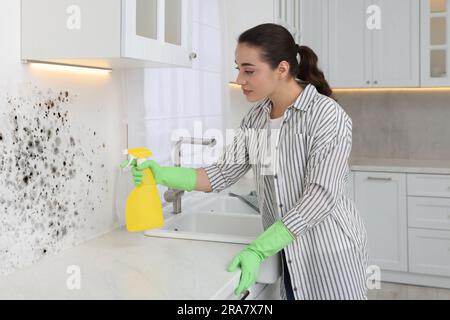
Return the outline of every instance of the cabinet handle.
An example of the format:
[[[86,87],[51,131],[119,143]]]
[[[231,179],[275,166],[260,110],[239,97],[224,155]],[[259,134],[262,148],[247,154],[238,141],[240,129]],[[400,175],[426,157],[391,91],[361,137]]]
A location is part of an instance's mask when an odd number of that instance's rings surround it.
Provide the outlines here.
[[[371,177],[370,176],[366,179],[369,180],[384,181],[392,181],[392,178],[387,178]]]
[[[194,52],[190,53],[189,56],[190,60],[196,59],[197,58],[197,54]]]

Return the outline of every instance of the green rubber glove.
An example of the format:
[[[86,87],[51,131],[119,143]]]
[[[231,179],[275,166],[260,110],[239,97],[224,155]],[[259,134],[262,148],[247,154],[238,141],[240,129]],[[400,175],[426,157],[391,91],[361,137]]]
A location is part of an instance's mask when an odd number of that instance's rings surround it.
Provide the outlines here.
[[[241,275],[239,285],[233,293],[238,296],[253,285],[256,281],[261,263],[267,258],[277,253],[293,241],[295,238],[280,219],[278,220],[235,257],[228,267],[228,272],[234,272],[239,265],[241,271]]]
[[[180,190],[191,191],[195,188],[197,181],[197,173],[196,169],[191,168],[177,167],[165,167],[161,166],[152,160],[148,160],[143,163],[142,164],[132,168],[132,174],[136,185],[140,185],[142,181],[143,177],[143,170],[147,169],[151,169],[152,172],[157,184],[163,185],[173,189]]]

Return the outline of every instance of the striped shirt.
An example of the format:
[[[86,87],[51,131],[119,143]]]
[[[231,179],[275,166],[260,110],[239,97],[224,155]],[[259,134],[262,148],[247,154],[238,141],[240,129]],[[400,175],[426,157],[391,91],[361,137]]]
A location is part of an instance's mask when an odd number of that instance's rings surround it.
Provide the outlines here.
[[[348,162],[352,144],[352,120],[336,101],[319,93],[313,85],[301,82],[303,90],[294,103],[287,108],[276,140],[275,151],[273,155],[274,167],[273,179],[268,178],[263,170],[266,151],[267,130],[272,104],[269,97],[254,105],[243,119],[239,128],[236,132],[232,143],[227,146],[217,162],[205,168],[213,191],[218,192],[230,186],[251,169],[253,170],[263,225],[265,229],[280,218],[296,239],[284,249],[284,251],[293,289],[296,299],[366,299],[366,290],[367,244],[365,228],[352,200],[346,195],[346,186],[350,172]],[[281,280],[281,296],[285,298],[285,288]]]

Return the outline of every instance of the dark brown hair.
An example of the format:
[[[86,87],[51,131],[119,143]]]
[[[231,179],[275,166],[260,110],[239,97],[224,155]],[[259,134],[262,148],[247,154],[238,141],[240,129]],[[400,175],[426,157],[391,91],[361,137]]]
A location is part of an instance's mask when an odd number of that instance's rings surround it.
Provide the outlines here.
[[[318,92],[327,96],[332,97],[333,93],[323,73],[317,66],[318,58],[312,49],[306,46],[300,46],[296,44],[294,39],[290,32],[281,25],[270,23],[265,23],[252,28],[242,33],[237,40],[239,44],[245,43],[250,46],[262,49],[261,59],[270,65],[273,71],[276,69],[281,61],[287,61],[290,66],[290,73],[292,77],[315,86]],[[300,64],[297,59],[299,53],[300,55]]]

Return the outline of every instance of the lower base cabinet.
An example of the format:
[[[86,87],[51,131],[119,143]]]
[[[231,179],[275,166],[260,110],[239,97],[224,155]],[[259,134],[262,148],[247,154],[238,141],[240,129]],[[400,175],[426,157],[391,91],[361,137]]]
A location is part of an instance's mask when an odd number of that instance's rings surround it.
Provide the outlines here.
[[[380,267],[382,281],[417,284],[427,286],[450,288],[450,174],[402,173],[384,172],[354,171],[354,186],[355,204],[365,223],[368,237],[370,264]],[[387,277],[383,279],[383,272]]]
[[[414,273],[431,275],[444,276],[450,277],[450,231],[419,229],[409,229],[409,271]]]

